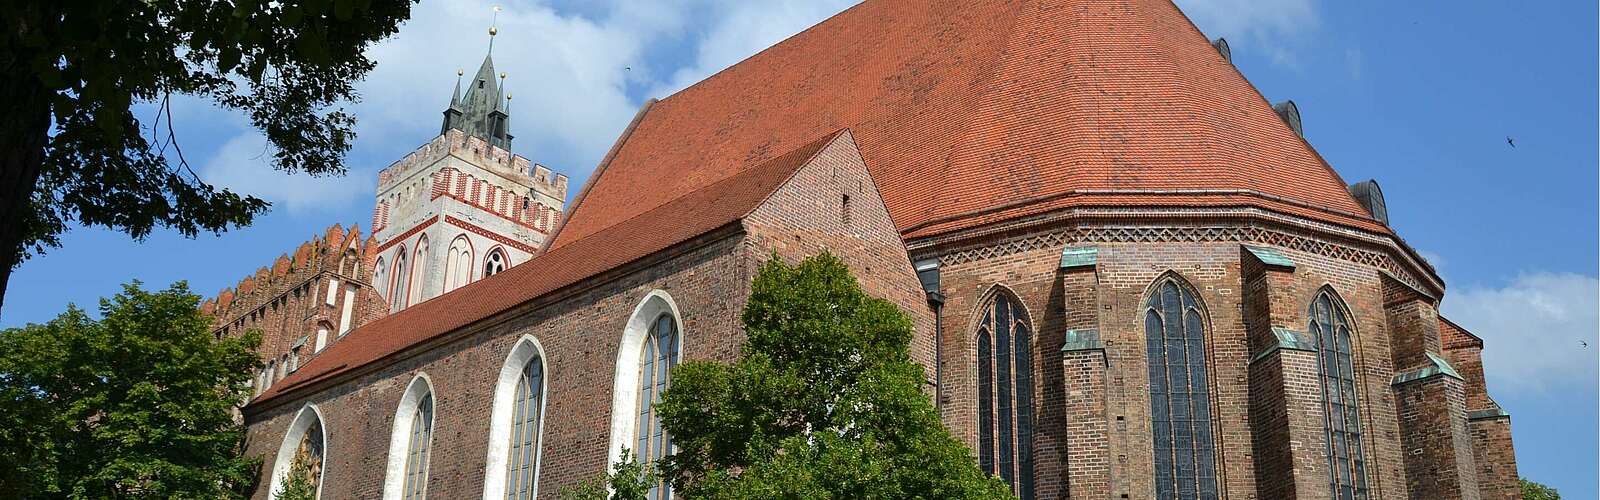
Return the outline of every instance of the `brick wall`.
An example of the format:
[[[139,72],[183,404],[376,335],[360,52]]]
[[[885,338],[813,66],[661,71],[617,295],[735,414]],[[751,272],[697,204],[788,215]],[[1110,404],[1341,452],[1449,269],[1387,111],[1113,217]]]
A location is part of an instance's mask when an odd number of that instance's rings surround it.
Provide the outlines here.
[[[363,240],[359,228],[334,225],[321,234],[299,246],[294,253],[281,255],[270,268],[262,268],[233,287],[226,288],[202,304],[202,310],[214,317],[216,335],[238,336],[253,329],[262,332],[262,345],[257,349],[265,362],[272,362],[275,368],[274,379],[279,378],[316,355],[316,337],[319,328],[328,328],[327,346],[339,340],[340,332],[387,314],[388,308],[369,283],[373,261],[371,239]],[[346,306],[350,309],[348,325],[344,322]],[[306,340],[305,346],[294,347],[302,338]]]
[[[669,292],[683,314],[683,359],[733,359],[741,342],[736,320],[748,289],[751,266],[739,238],[725,238],[666,258],[646,267],[561,296],[490,321],[494,324],[448,335],[448,339],[398,354],[373,371],[322,388],[309,397],[271,401],[271,407],[250,407],[246,416],[250,431],[247,453],[267,457],[269,465],[290,421],[305,403],[317,404],[326,418],[327,446],[322,498],[377,498],[381,495],[392,424],[403,390],[420,371],[432,379],[436,409],[428,487],[430,498],[470,498],[482,495],[493,384],[513,344],[525,334],[538,339],[545,353],[547,387],[539,481],[541,494],[552,498],[561,487],[595,476],[604,469],[609,439],[614,367],[623,326],[636,305],[653,289]],[[254,498],[265,499],[271,467],[266,467]]]

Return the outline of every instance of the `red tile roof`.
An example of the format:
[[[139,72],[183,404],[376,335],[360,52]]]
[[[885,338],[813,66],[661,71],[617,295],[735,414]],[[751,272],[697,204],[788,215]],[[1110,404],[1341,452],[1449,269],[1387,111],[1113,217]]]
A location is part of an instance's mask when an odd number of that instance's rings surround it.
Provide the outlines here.
[[[809,142],[785,154],[681,196],[507,270],[361,326],[260,395],[252,404],[271,399],[304,384],[354,370],[400,351],[573,284],[735,222],[746,216],[822,149],[849,132],[840,130]]]
[[[964,229],[990,221],[997,213],[1016,214],[1049,207],[1127,203],[1117,192],[1220,191],[1233,195],[1165,195],[1158,198],[1192,206],[1245,204],[1294,211],[1320,220],[1387,232],[1347,192],[1345,183],[1314,150],[1283,123],[1268,103],[1168,0],[869,0],[657,103],[647,111],[576,206],[553,246],[567,245],[703,186],[734,174],[834,129],[850,128],[897,225],[910,238]]]

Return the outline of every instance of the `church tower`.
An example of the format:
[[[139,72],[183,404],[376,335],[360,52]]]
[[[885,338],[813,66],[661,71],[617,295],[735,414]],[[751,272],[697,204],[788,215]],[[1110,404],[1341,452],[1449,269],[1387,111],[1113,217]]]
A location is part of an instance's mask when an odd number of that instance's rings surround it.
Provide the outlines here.
[[[372,231],[378,242],[371,283],[386,300],[391,313],[527,261],[544,249],[551,232],[561,218],[568,178],[510,152],[509,107],[511,96],[505,88],[506,73],[495,73],[492,57],[495,28],[490,27],[490,51],[463,92],[458,69],[456,87],[445,110],[440,135],[380,172]]]

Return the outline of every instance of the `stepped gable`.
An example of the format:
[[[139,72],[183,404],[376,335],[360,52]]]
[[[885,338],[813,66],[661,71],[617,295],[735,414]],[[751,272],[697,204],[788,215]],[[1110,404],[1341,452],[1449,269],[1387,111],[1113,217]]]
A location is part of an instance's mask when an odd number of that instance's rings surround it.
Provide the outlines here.
[[[647,108],[578,196],[553,247],[574,242],[760,162],[834,129],[851,129],[898,228],[910,239],[1072,206],[1256,206],[1383,233],[1390,232],[1350,196],[1344,182],[1169,0],[940,0],[925,2],[868,0]]]
[[[348,230],[336,223],[321,234],[299,245],[292,254],[283,254],[276,258],[271,267],[261,267],[253,274],[244,278],[233,287],[225,288],[201,304],[201,309],[217,318],[219,326],[263,305],[320,272],[325,271],[347,274],[355,269],[354,263],[344,260],[347,251],[352,252],[357,259],[365,259],[361,269],[370,269],[369,248],[373,245],[361,243],[359,227],[353,225]]]
[[[271,399],[306,383],[354,370],[400,351],[553,292],[741,220],[826,147],[840,140],[850,141],[849,132],[840,130],[730,177],[708,185],[569,245],[541,254],[524,263],[358,327],[341,340],[260,395],[252,404]]]

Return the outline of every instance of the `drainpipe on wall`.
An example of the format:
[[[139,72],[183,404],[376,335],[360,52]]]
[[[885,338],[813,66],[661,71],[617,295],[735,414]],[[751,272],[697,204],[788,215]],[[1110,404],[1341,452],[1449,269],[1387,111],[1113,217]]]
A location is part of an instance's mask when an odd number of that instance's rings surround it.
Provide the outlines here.
[[[925,259],[914,263],[914,268],[935,316],[935,344],[934,348],[935,360],[934,372],[935,405],[942,418],[943,395],[942,388],[942,306],[946,297],[940,292],[940,282],[939,263],[937,259]]]

